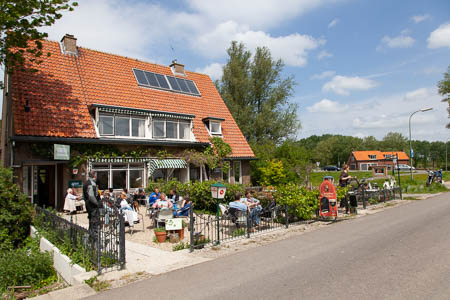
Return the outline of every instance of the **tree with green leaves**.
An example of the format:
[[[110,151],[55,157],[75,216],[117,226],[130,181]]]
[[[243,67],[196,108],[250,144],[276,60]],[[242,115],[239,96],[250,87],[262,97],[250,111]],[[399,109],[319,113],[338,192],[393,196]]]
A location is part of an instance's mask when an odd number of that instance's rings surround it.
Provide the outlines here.
[[[382,141],[381,142],[382,149],[380,150],[387,151],[405,151],[407,154],[409,151],[408,142],[407,138],[400,133],[394,132],[389,132],[384,136]]]
[[[447,109],[448,111],[449,117],[450,119],[450,65],[446,73],[444,73],[444,79],[438,82],[438,93],[445,97],[442,100],[442,102],[447,102],[449,106]],[[448,128],[450,128],[450,123],[449,123],[445,126]]]
[[[77,2],[70,3],[70,0],[2,0],[0,3],[0,65],[5,66],[8,72],[12,72],[17,68],[24,66],[28,62],[36,63],[38,64],[42,62],[43,49],[42,40],[48,36],[47,33],[40,31],[40,27],[53,25],[56,20],[62,17],[61,11],[67,10],[72,11],[74,7],[78,5]]]
[[[270,141],[278,143],[296,133],[301,126],[297,116],[297,105],[293,104],[288,101],[293,92],[295,83],[292,77],[284,78],[280,77],[284,67],[283,61],[273,59],[268,48],[259,46],[252,58],[251,52],[247,50],[244,44],[233,41],[227,51],[229,58],[223,69],[223,76],[216,84],[222,97],[247,140],[252,144]]]

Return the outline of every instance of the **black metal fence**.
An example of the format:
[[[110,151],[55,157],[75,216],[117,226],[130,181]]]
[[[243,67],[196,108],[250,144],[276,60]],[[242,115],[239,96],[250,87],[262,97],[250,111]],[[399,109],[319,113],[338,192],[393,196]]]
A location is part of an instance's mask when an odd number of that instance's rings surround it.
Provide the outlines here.
[[[191,207],[189,214],[190,218],[189,222],[190,238],[190,251],[210,245],[217,245],[224,241],[242,238],[251,238],[252,235],[265,231],[287,228],[291,225],[304,224],[312,221],[306,221],[298,218],[296,212],[296,207],[283,205],[271,205],[260,210],[244,211],[234,211],[231,209],[223,210],[220,215],[213,215],[194,212],[194,207]],[[369,205],[396,199],[400,194],[400,188],[393,189],[373,190],[362,190],[355,193],[357,201],[356,205],[362,205],[364,209]]]
[[[88,269],[96,269],[99,274],[105,269],[118,267],[123,270],[125,263],[125,241],[124,218],[117,210],[111,209],[106,210],[100,209],[100,217],[93,228],[87,229],[78,225],[59,216],[54,212],[38,207],[35,208],[36,213],[34,223],[39,230],[43,229],[46,233],[45,235],[50,241],[63,248],[65,253],[72,254],[74,262],[79,262]]]

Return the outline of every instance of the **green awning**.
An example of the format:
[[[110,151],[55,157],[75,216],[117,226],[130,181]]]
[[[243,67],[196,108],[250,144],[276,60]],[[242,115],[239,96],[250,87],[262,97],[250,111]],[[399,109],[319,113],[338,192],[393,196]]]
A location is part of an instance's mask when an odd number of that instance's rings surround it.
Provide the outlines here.
[[[187,168],[188,166],[186,162],[182,159],[151,159],[148,163],[148,177],[150,178],[156,169],[178,169]]]

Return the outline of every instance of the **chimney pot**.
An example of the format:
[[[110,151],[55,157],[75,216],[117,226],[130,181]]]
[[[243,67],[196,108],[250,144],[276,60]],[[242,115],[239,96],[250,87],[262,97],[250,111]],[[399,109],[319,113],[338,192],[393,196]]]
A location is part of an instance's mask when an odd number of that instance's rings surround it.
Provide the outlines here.
[[[61,41],[63,49],[63,52],[66,54],[77,54],[77,49],[76,42],[77,40],[73,35],[69,34],[65,34]]]
[[[172,62],[172,64],[170,66],[172,70],[172,72],[176,75],[181,75],[185,76],[184,67],[184,65],[179,63],[178,63],[176,59],[175,58]]]

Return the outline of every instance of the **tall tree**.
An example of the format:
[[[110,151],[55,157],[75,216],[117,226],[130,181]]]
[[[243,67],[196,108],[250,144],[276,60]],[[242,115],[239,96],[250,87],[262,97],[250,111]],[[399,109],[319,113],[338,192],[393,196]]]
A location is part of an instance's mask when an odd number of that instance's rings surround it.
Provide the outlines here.
[[[444,79],[438,82],[438,90],[440,95],[444,96],[444,99],[442,99],[442,102],[447,102],[449,106],[447,109],[448,111],[449,117],[450,119],[450,65],[446,73],[444,73]],[[445,126],[448,128],[450,128],[450,123],[449,123]]]
[[[23,66],[27,61],[25,53],[31,54],[28,60],[35,63],[41,63],[40,57],[44,54],[42,47],[42,40],[48,36],[47,34],[38,30],[43,26],[49,26],[62,17],[61,11],[66,10],[72,11],[74,6],[78,5],[76,1],[69,4],[70,0],[2,0],[0,3],[0,65],[5,66],[8,72],[13,72],[15,68]]]
[[[385,151],[404,151],[409,154],[409,149],[407,152],[408,146],[408,142],[407,138],[402,135],[401,133],[394,132],[390,132],[386,134],[381,142],[382,150]]]
[[[295,133],[301,127],[297,115],[297,106],[288,101],[293,92],[294,81],[292,77],[284,78],[280,77],[284,66],[282,61],[273,59],[268,48],[264,47],[258,47],[253,57],[244,44],[233,41],[227,52],[229,56],[228,63],[224,66],[222,78],[216,83],[220,93],[247,140],[252,144],[270,141],[278,143]]]

